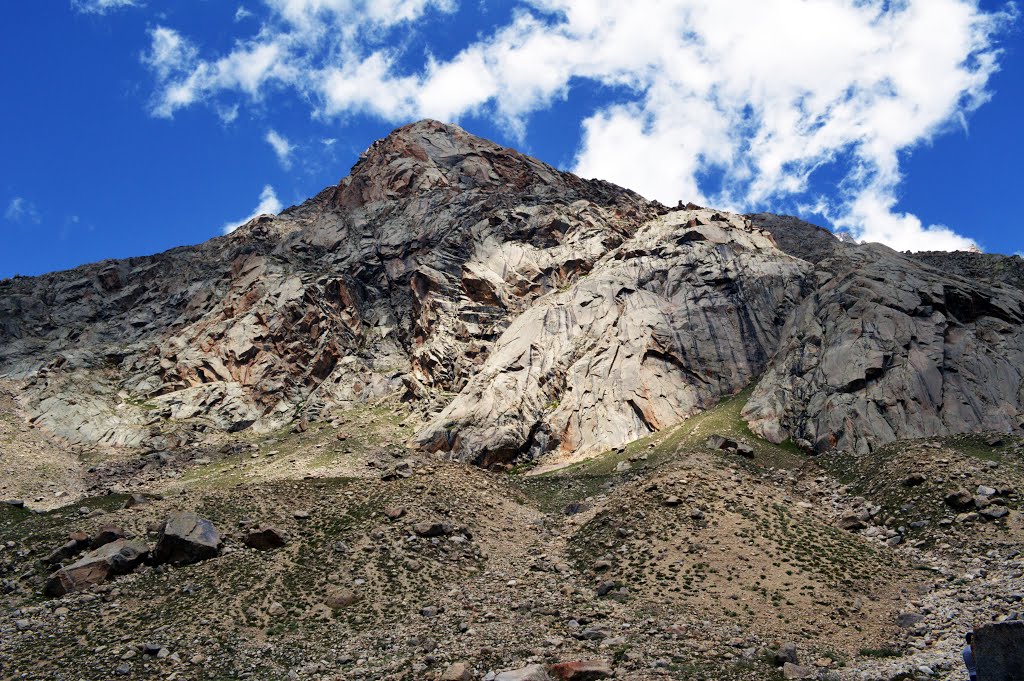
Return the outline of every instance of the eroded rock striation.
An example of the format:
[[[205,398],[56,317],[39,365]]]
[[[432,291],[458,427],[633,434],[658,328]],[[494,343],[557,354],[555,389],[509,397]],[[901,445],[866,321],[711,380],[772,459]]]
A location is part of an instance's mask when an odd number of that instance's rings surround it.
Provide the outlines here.
[[[148,257],[97,263],[66,272],[0,281],[0,378],[17,382],[19,403],[37,425],[73,443],[167,451],[246,429],[262,432],[316,420],[335,407],[394,397],[416,402],[422,426],[411,445],[487,466],[550,456],[584,457],[673,425],[754,383],[757,387],[744,413],[755,432],[771,440],[804,440],[814,448],[867,450],[899,438],[983,430],[1009,431],[1021,427],[1024,301],[1016,259],[989,257],[906,256],[880,246],[847,243],[796,218],[763,214],[740,216],[690,205],[670,209],[610,183],[579,178],[449,125],[423,120],[399,129],[366,150],[347,178],[278,216],[260,216],[229,235]]]

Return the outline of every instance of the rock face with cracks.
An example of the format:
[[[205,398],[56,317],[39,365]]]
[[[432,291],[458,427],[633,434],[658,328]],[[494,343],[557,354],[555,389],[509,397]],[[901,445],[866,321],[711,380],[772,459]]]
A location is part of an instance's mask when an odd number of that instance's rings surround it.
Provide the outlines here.
[[[451,126],[423,120],[399,129],[366,150],[347,178],[278,216],[260,216],[229,235],[152,256],[104,262],[34,278],[18,277],[0,282],[0,378],[18,381],[18,403],[37,426],[76,445],[169,451],[206,442],[225,432],[265,432],[317,420],[328,411],[397,395],[417,405],[418,434],[409,445],[486,466],[543,458],[582,458],[671,426],[756,383],[744,415],[755,432],[773,441],[801,440],[820,450],[835,448],[864,452],[899,438],[1021,428],[1024,397],[1024,295],[1019,288],[1019,258],[899,254],[880,246],[850,244],[795,218],[763,214],[740,216],[689,205],[671,209],[607,182],[580,178]]]

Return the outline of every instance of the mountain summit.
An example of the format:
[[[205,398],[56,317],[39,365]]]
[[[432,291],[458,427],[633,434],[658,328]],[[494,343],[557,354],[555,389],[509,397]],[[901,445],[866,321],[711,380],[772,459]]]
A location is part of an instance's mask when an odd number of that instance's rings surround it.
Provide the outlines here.
[[[849,244],[797,219],[762,214],[741,216],[691,205],[670,209],[607,182],[582,179],[449,125],[421,120],[372,144],[341,183],[279,216],[261,216],[230,236],[148,257],[106,262],[36,278],[18,278],[0,283],[0,376],[20,381],[19,400],[37,424],[73,443],[158,450],[203,442],[220,432],[268,432],[293,423],[314,421],[338,405],[369,403],[394,395],[417,404],[420,428],[409,445],[489,467],[531,460],[573,461],[670,427],[749,387],[754,391],[743,413],[755,433],[775,442],[791,440],[810,450],[868,450],[899,439],[978,431],[1012,431],[1021,427],[1024,398],[1024,292],[1008,283],[959,276],[937,255],[919,258],[874,245]]]
[[[735,214],[689,204],[669,208],[607,182],[579,178],[445,124],[422,120],[372,145],[344,180],[276,216],[261,215],[228,235],[163,253],[0,282],[0,524],[0,667],[18,679],[379,679],[444,681],[538,679],[887,679],[934,676],[959,665],[964,631],[975,626],[980,659],[1020,664],[984,650],[1018,650],[1024,576],[1020,490],[1024,489],[1024,271],[1019,258],[967,253],[913,255],[844,240],[792,216]]]

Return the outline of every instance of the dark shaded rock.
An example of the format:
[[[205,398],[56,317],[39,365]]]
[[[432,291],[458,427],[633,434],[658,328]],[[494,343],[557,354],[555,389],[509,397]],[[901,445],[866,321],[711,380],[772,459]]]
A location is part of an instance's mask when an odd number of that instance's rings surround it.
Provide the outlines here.
[[[959,510],[965,510],[974,506],[974,496],[966,490],[961,489],[947,494],[944,498],[944,503],[954,509]]]
[[[48,578],[44,590],[47,595],[57,596],[97,586],[113,576],[130,572],[143,562],[150,553],[150,549],[145,543],[135,540],[119,539],[87,554],[76,562],[57,571]]]
[[[713,434],[707,439],[706,444],[707,448],[713,450],[723,450],[734,449],[739,445],[736,441],[726,437],[717,434]]]
[[[782,644],[779,648],[773,655],[773,660],[776,667],[781,666],[788,662],[795,665],[799,663],[796,643],[792,642],[787,642]]]
[[[927,481],[927,477],[920,473],[913,473],[908,476],[902,481],[902,485],[909,488],[918,486],[925,483]]]
[[[284,532],[273,526],[264,526],[247,533],[244,540],[245,544],[251,548],[262,550],[270,550],[282,547],[286,545],[288,541],[288,537]]]
[[[911,629],[925,621],[925,616],[917,613],[902,613],[897,617],[896,622],[897,626],[906,629]]]
[[[1019,681],[1024,678],[1024,621],[1016,620],[1006,622],[985,624],[974,629],[974,655],[976,661],[979,681]]]
[[[979,516],[988,520],[997,520],[1005,517],[1009,514],[1009,510],[1003,506],[991,506],[980,511]]]
[[[421,537],[427,538],[443,536],[451,533],[453,529],[451,525],[443,522],[421,522],[413,525],[412,529],[415,534]]]
[[[91,544],[92,548],[97,548],[104,545],[125,537],[125,533],[123,529],[116,525],[112,524],[105,524],[95,533],[91,539]]]
[[[210,521],[202,518],[191,512],[180,512],[172,515],[162,524],[154,552],[154,558],[157,563],[169,563],[179,565],[189,564],[215,557],[219,554],[221,543],[219,533]]]
[[[590,660],[588,661],[575,661],[558,663],[549,666],[547,670],[551,677],[564,681],[595,681],[599,679],[612,678],[615,673],[610,664],[601,660]]]
[[[840,528],[849,531],[857,531],[865,529],[867,525],[860,515],[855,513],[851,513],[843,516],[837,523]]]
[[[67,542],[47,555],[43,560],[44,564],[53,566],[73,557],[90,546],[90,537],[83,531],[77,531],[70,534]]]

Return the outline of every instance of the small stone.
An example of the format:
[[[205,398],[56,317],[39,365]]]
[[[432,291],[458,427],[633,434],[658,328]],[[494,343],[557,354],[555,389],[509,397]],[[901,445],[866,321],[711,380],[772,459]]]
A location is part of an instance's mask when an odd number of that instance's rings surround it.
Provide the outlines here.
[[[465,662],[455,662],[447,667],[440,677],[440,681],[471,681],[472,677],[471,669],[469,663]]]
[[[783,675],[785,679],[809,679],[817,676],[817,669],[810,667],[797,665],[786,662],[783,667]]]
[[[593,681],[612,677],[614,672],[609,664],[600,660],[589,660],[558,663],[548,667],[548,673],[556,679],[564,681]]]

